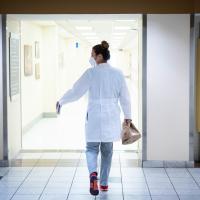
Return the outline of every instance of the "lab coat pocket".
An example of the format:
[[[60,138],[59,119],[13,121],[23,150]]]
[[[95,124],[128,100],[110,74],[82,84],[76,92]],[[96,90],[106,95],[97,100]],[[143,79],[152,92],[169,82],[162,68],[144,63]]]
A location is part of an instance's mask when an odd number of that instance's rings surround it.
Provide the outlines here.
[[[88,122],[88,112],[87,110],[86,117],[86,122]]]

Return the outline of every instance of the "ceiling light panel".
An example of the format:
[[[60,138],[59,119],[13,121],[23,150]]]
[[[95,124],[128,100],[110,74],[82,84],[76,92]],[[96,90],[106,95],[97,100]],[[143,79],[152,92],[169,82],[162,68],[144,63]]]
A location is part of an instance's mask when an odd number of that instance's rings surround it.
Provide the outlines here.
[[[113,28],[116,30],[130,30],[132,28],[129,26],[117,26]]]
[[[75,28],[78,30],[92,30],[92,27],[90,26],[76,26]]]
[[[122,32],[114,32],[113,35],[118,36],[123,36],[127,34],[128,33]]]
[[[84,33],[80,33],[83,35],[88,36],[92,36],[97,34],[93,32],[86,32]]]
[[[117,22],[136,22],[136,20],[132,19],[122,19],[118,20],[114,20]]]

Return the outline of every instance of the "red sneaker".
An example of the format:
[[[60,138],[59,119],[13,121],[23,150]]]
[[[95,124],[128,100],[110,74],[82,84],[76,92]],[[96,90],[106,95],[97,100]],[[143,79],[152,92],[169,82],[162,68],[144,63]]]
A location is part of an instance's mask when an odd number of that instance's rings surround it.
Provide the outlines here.
[[[103,191],[108,191],[108,185],[106,186],[100,185],[100,190]]]
[[[90,193],[91,195],[95,195],[95,196],[99,194],[98,184],[97,179],[97,172],[94,172],[90,174]]]

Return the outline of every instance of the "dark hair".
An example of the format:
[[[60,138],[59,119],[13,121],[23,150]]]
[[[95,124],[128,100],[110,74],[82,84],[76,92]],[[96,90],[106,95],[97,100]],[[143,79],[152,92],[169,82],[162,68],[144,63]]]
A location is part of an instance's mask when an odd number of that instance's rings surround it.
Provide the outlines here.
[[[100,43],[102,44],[98,44],[94,46],[93,45],[93,49],[96,54],[97,55],[102,54],[104,60],[106,61],[110,59],[110,51],[108,50],[109,46],[108,42],[104,40]]]

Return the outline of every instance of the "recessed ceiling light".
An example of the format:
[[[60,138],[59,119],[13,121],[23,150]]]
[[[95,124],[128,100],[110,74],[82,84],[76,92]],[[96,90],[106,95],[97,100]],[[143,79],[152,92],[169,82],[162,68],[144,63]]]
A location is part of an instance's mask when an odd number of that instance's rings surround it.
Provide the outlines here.
[[[88,26],[76,26],[75,28],[78,30],[92,30],[92,27]]]
[[[130,30],[132,28],[129,26],[118,26],[113,28],[116,30]]]

